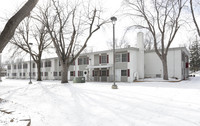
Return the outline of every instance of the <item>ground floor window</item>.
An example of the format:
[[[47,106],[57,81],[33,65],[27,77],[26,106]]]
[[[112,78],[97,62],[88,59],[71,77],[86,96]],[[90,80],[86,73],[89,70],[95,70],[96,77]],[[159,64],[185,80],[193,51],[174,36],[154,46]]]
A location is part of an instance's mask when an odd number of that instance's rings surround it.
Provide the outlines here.
[[[54,76],[57,76],[57,72],[54,72]]]
[[[48,76],[48,72],[45,72],[45,76]]]
[[[78,76],[83,76],[83,71],[78,71]]]
[[[128,76],[129,78],[130,74],[130,70],[128,69],[126,70],[121,70],[121,76]]]
[[[75,71],[70,71],[70,76],[75,76]]]

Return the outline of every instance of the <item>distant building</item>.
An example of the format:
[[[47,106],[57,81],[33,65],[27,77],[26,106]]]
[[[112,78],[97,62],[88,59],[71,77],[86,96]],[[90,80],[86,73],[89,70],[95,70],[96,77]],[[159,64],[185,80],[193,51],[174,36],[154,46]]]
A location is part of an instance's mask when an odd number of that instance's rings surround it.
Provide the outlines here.
[[[115,69],[116,73],[116,81],[123,82],[132,82],[136,79],[151,78],[162,78],[163,74],[162,64],[161,61],[155,52],[156,51],[144,51],[143,40],[143,33],[138,33],[138,37],[137,40],[138,44],[138,48],[132,47],[125,48],[121,49],[116,49],[116,65]],[[101,51],[89,53],[81,54],[74,63],[74,64],[70,66],[68,76],[69,81],[75,78],[73,77],[84,76],[86,79],[86,81],[92,81],[109,82],[113,81],[113,50],[108,50],[106,51]],[[185,47],[179,47],[177,48],[170,48],[168,54],[167,58],[168,64],[168,74],[170,78],[176,78],[182,80],[188,78],[189,74],[188,62],[189,58],[189,53]],[[41,69],[42,79],[50,79],[54,80],[61,79],[61,67],[58,58],[51,58],[47,59],[43,59],[42,62]],[[19,61],[8,64],[7,69],[7,78],[25,79],[29,79],[29,70],[30,68],[29,61],[23,62],[24,61]],[[31,63],[32,71],[32,77],[35,78],[37,77],[37,72],[36,63]]]

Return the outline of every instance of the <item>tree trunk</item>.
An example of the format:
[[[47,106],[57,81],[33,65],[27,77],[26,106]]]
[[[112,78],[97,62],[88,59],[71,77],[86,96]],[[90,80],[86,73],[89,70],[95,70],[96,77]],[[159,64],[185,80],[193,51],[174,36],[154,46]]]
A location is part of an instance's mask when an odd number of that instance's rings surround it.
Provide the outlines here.
[[[68,83],[68,73],[69,65],[65,64],[61,64],[62,66],[62,70],[61,79],[61,83]]]
[[[167,56],[163,56],[161,60],[162,61],[163,69],[163,78],[164,80],[168,80],[168,71],[167,60]]]
[[[24,6],[12,17],[9,19],[3,30],[0,35],[0,52],[2,52],[4,48],[13,36],[15,31],[15,30],[19,24],[25,17],[29,15],[32,10],[38,2],[40,0],[28,0]]]
[[[41,62],[38,61],[37,66],[37,74],[38,72],[37,77],[37,81],[42,81],[41,76]]]

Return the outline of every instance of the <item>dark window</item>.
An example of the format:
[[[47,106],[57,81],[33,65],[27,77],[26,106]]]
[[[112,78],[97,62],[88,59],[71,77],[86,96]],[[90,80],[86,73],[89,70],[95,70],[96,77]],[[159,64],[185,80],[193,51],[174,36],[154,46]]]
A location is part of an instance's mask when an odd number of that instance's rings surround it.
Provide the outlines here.
[[[36,76],[35,72],[33,72],[33,76]]]
[[[79,58],[78,59],[78,65],[85,65],[89,64],[89,60],[88,62],[89,58],[87,57],[81,57]],[[74,64],[74,63],[73,62],[73,64]]]
[[[51,61],[46,61],[45,63],[45,67],[51,67]]]
[[[33,63],[33,68],[35,68],[35,63]]]
[[[70,76],[75,76],[75,71],[70,71]]]
[[[59,76],[61,76],[61,72],[59,72]]]
[[[83,76],[83,71],[78,71],[78,76]]]
[[[61,66],[61,62],[59,60],[59,66]]]
[[[8,65],[7,68],[9,70],[11,70],[11,65]]]
[[[17,76],[17,73],[12,73],[12,76]]]
[[[27,63],[24,63],[23,65],[23,69],[27,69],[28,67]]]
[[[127,54],[122,54],[122,62],[128,62],[128,54],[126,53]]]
[[[25,73],[23,73],[23,76],[25,76]]]
[[[22,73],[20,73],[20,78],[22,75]]]
[[[115,57],[115,62],[120,62],[121,60],[121,55],[120,54],[116,54]]]
[[[18,69],[22,69],[22,64],[18,64]]]
[[[57,72],[54,72],[54,76],[57,76]]]
[[[45,72],[45,76],[48,76],[48,72]]]
[[[121,76],[127,76],[127,70],[121,70]]]
[[[16,69],[16,65],[14,65],[14,69]]]
[[[101,76],[107,76],[107,70],[102,70],[101,72]]]
[[[107,55],[102,55],[101,58],[101,63],[107,63]]]

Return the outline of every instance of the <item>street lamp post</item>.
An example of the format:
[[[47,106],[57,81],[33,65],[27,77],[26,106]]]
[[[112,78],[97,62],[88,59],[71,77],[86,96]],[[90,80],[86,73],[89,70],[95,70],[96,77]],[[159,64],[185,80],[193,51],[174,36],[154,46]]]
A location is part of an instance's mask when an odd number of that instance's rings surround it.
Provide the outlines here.
[[[31,77],[31,47],[30,50],[30,72],[29,77],[30,75],[30,80],[29,84],[32,84]],[[33,44],[34,43],[29,43],[29,46],[32,46]]]
[[[118,20],[116,19],[118,18],[114,17],[109,18],[111,19],[113,26],[113,82],[112,89],[118,89],[117,85],[115,83],[115,22]]]

